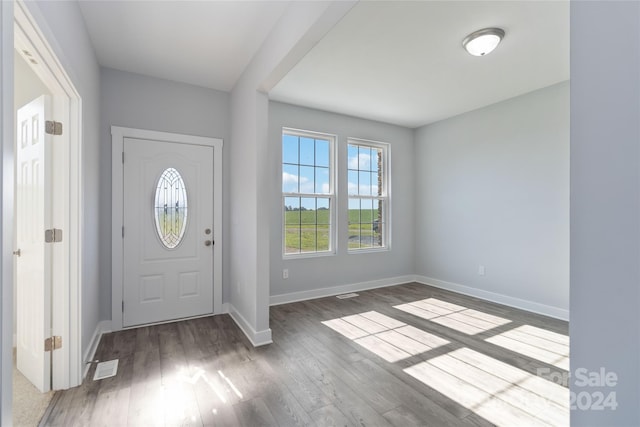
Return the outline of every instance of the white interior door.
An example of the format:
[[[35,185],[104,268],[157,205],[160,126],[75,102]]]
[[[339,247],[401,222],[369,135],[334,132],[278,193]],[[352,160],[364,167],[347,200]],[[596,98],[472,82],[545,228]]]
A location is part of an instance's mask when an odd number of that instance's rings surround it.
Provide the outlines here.
[[[45,243],[45,229],[51,228],[52,205],[51,200],[51,169],[47,163],[51,156],[50,137],[45,132],[45,118],[50,115],[50,97],[42,96],[17,111],[16,182],[16,241],[19,252],[16,257],[17,303],[17,369],[42,392],[49,391],[51,384],[50,380],[51,364],[50,354],[44,351],[44,339],[50,335],[51,315],[51,277],[52,273],[51,252],[51,245]]]
[[[124,138],[123,197],[123,326],[127,327],[209,314],[213,314],[213,234],[214,206],[213,199],[214,147],[130,138]]]

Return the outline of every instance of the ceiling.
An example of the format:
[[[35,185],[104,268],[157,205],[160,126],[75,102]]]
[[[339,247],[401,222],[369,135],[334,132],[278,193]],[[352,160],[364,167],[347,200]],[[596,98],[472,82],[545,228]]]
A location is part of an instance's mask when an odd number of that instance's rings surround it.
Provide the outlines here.
[[[456,115],[569,79],[569,1],[438,1],[404,2],[360,2],[288,74],[270,93],[271,99],[401,125],[413,128]],[[469,33],[487,27],[499,27],[505,29],[506,37],[494,52],[484,57],[473,57],[462,48],[462,41]]]
[[[145,1],[86,1],[79,1],[81,11],[98,60],[102,66],[196,85],[229,92],[284,11],[288,3],[283,1]]]
[[[270,99],[414,128],[569,79],[569,1],[470,1],[361,1],[269,92]],[[81,1],[80,5],[99,63],[103,66],[197,85],[229,92],[282,14],[289,2],[262,1]],[[466,35],[478,29],[495,26],[506,30],[505,39],[491,55],[474,58],[463,50],[461,42]]]

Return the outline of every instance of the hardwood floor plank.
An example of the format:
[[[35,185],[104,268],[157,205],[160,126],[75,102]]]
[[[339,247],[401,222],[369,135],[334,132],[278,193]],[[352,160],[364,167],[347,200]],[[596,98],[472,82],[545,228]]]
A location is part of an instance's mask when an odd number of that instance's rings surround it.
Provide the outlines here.
[[[457,319],[453,318],[449,316],[441,316],[443,317],[432,318],[431,321],[455,330],[469,335],[476,335],[485,331],[481,328],[477,327],[468,323],[463,322]]]
[[[146,326],[135,329],[136,333],[135,352],[142,350],[147,351],[159,350],[158,328],[150,326]]]
[[[310,380],[302,368],[293,360],[288,357],[280,350],[275,350],[265,353],[265,357],[276,372],[278,378],[296,398],[307,413],[310,413],[331,403],[330,399]]]
[[[472,309],[467,309],[462,312],[467,316],[469,316],[486,321],[492,323],[497,326],[505,325],[506,324],[511,323],[511,320],[501,317],[489,314],[485,312]]]
[[[524,332],[521,327],[503,332],[501,335],[521,342],[530,345],[547,350],[565,357],[569,356],[569,345],[559,343],[525,332]]]
[[[476,316],[472,316],[467,314],[466,310],[459,312],[453,313],[445,317],[456,320],[460,322],[465,323],[480,329],[484,332],[492,329],[499,325],[493,322],[491,322],[481,319]]]
[[[160,371],[160,356],[158,346],[147,346],[145,341],[142,339],[143,347],[149,348],[147,350],[134,352],[133,365],[133,371],[131,383],[129,408],[127,422],[128,425],[140,426],[145,425],[161,425],[164,423],[163,408],[164,403],[163,398]],[[148,331],[142,334],[148,336]]]
[[[315,424],[309,415],[294,396],[285,388],[281,387],[275,382],[263,395],[263,400],[270,410],[278,424],[282,426],[311,426]]]
[[[107,427],[119,425],[126,425],[127,421],[130,391],[130,387],[124,387],[120,388],[114,388],[108,391],[101,390],[98,394],[95,405],[92,411],[92,415],[88,425],[98,427]]]
[[[329,405],[318,409],[311,413],[311,417],[315,422],[317,426],[330,427],[347,427],[356,426],[341,410],[334,405]]]
[[[394,306],[395,309],[401,310],[419,317],[423,319],[431,319],[440,316],[440,314],[430,311],[424,309],[416,306],[412,304],[402,304]]]
[[[423,425],[427,425],[424,419],[422,419],[411,411],[403,406],[399,406],[383,414],[384,416],[393,426],[398,427],[414,426]]]
[[[238,418],[241,426],[278,426],[278,424],[265,403],[262,398],[255,398],[250,400],[241,402],[235,405],[235,410],[238,415]]]
[[[552,365],[564,370],[569,370],[569,357],[558,354],[539,347],[528,344],[516,339],[511,338],[503,335],[498,335],[486,339],[486,341],[504,348]]]
[[[336,377],[327,367],[314,358],[301,360],[300,362],[305,368],[309,374],[311,381],[315,382],[319,387],[346,416],[354,423],[360,425],[389,425],[389,423],[362,398],[359,394],[364,393],[359,388],[357,384],[353,384],[353,389],[343,382],[341,378]]]

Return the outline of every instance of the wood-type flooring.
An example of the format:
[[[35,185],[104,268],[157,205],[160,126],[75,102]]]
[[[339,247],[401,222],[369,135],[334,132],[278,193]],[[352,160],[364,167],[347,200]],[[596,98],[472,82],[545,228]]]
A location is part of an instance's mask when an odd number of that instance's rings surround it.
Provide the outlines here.
[[[95,357],[101,361],[120,359],[117,376],[93,382],[94,363],[81,387],[57,392],[40,425],[65,426],[181,426],[189,425],[266,426],[316,425],[321,426],[503,426],[569,425],[569,389],[556,381],[568,370],[568,323],[561,321],[415,283],[360,292],[358,297],[346,299],[331,297],[270,307],[273,344],[254,348],[227,314],[125,330],[103,335]]]

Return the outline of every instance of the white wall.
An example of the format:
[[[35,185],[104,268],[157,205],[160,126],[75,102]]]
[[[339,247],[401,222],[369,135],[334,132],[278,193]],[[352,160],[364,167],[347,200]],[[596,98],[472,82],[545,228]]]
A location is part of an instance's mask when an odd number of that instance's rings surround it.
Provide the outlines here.
[[[217,241],[215,246],[223,249],[223,301],[229,301],[229,248],[227,244],[230,240],[229,212],[230,164],[229,160],[230,146],[230,127],[229,94],[197,86],[106,68],[101,68],[101,104],[102,116],[100,134],[101,138],[100,153],[100,211],[102,211],[100,233],[100,252],[102,261],[100,267],[100,294],[101,302],[100,311],[101,319],[111,319],[111,182],[111,125],[200,136],[222,138],[224,142],[223,155],[223,230],[222,241]]]
[[[51,95],[49,90],[31,68],[20,54],[15,50],[14,59],[14,123],[17,123],[17,110],[28,103],[42,95],[46,94]],[[13,300],[13,334],[16,335],[17,321],[17,292],[14,287]],[[14,127],[14,140],[17,140],[16,134],[16,130]]]
[[[99,77],[99,68],[77,2],[66,2],[30,1],[25,3],[80,95],[82,102],[82,183],[83,187],[82,202],[82,275],[80,282],[82,303],[81,324],[81,350],[84,355],[100,319],[99,266],[101,262],[99,254],[99,129],[100,117],[99,100],[100,96]]]
[[[306,298],[331,292],[328,288],[352,285],[367,287],[367,282],[376,281],[369,286],[386,283],[394,283],[393,278],[414,274],[414,241],[413,224],[414,220],[413,141],[413,131],[407,128],[271,101],[269,108],[269,146],[270,160],[274,166],[271,172],[273,185],[270,190],[270,227],[272,231],[270,243],[270,276],[272,301],[280,302]],[[337,135],[337,211],[338,247],[336,255],[283,260],[281,177],[277,175],[281,170],[282,148],[282,127],[289,127]],[[362,253],[348,253],[346,239],[348,232],[347,190],[346,167],[347,137],[359,138],[390,143],[391,175],[391,250]],[[283,279],[282,273],[284,268],[289,269],[289,279]],[[333,292],[342,292],[340,287]]]
[[[527,308],[567,318],[569,304],[569,83],[565,82],[417,129],[414,170],[416,174],[416,274],[432,279],[525,301]],[[485,276],[478,275],[479,265],[485,266]]]
[[[615,411],[572,411],[571,424],[577,426],[640,426],[640,213],[640,10],[640,2],[591,2],[573,1],[571,5],[571,317],[571,369],[584,368],[597,372],[601,367],[618,375],[616,387],[580,387],[573,377],[571,389],[577,395],[596,392],[615,393],[619,406]]]

